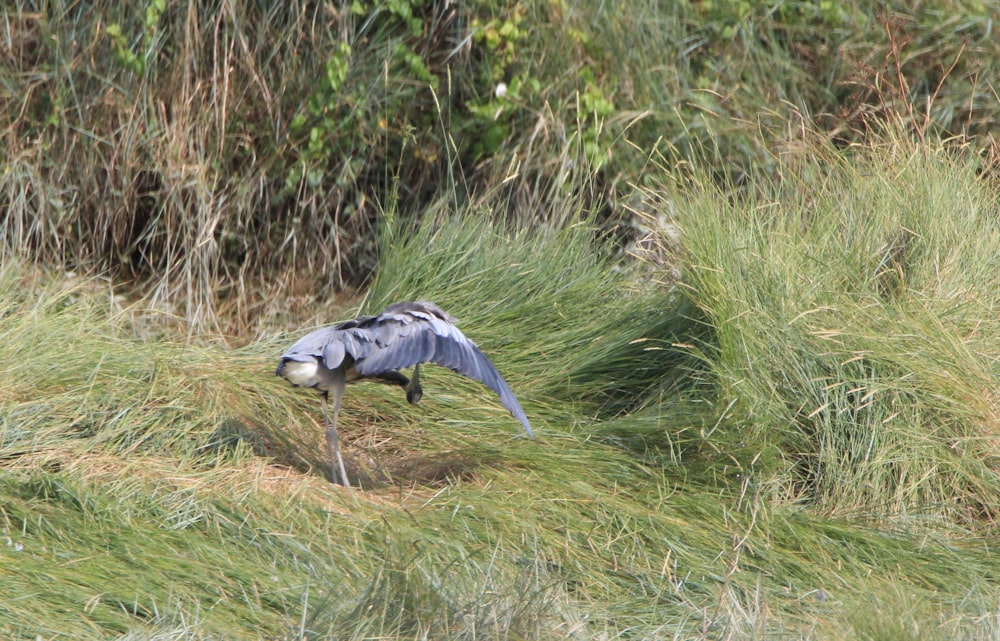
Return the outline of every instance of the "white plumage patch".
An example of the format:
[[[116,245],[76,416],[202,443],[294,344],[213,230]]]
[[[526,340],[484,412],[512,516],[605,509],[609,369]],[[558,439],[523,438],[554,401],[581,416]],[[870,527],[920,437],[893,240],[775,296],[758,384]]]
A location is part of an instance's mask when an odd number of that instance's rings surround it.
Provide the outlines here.
[[[319,363],[315,360],[305,361],[286,360],[283,364],[281,371],[281,375],[293,385],[305,387],[311,387],[320,382],[320,378],[318,374]]]

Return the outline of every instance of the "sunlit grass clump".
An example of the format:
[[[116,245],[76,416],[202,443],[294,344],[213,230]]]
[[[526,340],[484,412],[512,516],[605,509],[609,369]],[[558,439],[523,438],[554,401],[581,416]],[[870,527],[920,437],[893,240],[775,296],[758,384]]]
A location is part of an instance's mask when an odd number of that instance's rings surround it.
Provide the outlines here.
[[[782,179],[765,181],[729,200],[718,190],[700,185],[677,199],[684,228],[685,290],[711,328],[713,339],[701,353],[718,385],[719,403],[731,405],[723,430],[744,452],[742,463],[779,478],[788,494],[842,515],[933,517],[972,526],[992,524],[1000,504],[997,445],[1000,434],[1000,374],[997,347],[1000,336],[1000,238],[996,191],[976,177],[975,164],[895,143],[882,153],[821,154],[817,159],[788,167]]]

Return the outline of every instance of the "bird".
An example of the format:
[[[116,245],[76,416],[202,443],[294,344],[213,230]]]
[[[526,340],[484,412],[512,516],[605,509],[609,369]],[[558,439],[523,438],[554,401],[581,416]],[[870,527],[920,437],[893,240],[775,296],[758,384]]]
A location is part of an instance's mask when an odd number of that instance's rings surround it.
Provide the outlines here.
[[[486,355],[456,327],[457,320],[431,301],[393,303],[375,316],[362,316],[310,332],[293,344],[280,358],[276,373],[296,387],[316,388],[321,394],[331,481],[338,478],[343,486],[350,487],[340,450],[337,422],[343,393],[347,384],[367,379],[404,387],[408,403],[417,404],[424,394],[419,379],[419,365],[429,362],[448,368],[485,385],[498,394],[502,404],[521,424],[528,437],[535,437],[529,422],[512,390]],[[414,367],[410,378],[398,370]],[[331,393],[333,398],[332,418],[327,408]]]

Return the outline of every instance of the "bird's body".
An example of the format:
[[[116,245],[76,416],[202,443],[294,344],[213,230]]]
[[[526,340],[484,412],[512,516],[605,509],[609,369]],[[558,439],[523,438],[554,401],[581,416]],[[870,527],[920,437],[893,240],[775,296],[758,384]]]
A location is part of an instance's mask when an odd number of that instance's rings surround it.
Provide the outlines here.
[[[374,379],[405,387],[408,401],[415,404],[423,396],[419,381],[419,364],[430,362],[446,367],[484,384],[497,392],[503,405],[518,419],[529,436],[533,436],[529,422],[511,389],[484,353],[453,324],[457,321],[432,302],[420,301],[394,303],[377,316],[365,316],[313,331],[300,339],[281,357],[276,373],[296,386],[317,388],[323,396],[326,416],[326,399],[331,392],[334,396],[334,412],[332,422],[327,415],[326,435],[333,479],[338,475],[333,467],[336,458],[342,483],[349,485],[340,452],[336,425],[341,397],[346,384],[363,379]],[[398,370],[414,366],[413,378],[408,378]]]

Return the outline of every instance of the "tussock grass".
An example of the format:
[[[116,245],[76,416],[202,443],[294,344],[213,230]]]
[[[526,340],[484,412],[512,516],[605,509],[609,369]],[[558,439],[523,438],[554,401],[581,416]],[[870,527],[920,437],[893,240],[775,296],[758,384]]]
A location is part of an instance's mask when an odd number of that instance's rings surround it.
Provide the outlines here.
[[[487,197],[475,205],[458,211],[443,205],[410,231],[400,222],[390,222],[386,239],[387,249],[364,306],[374,312],[390,301],[418,297],[434,300],[467,324],[471,338],[488,337],[480,343],[517,390],[519,377],[532,373],[525,400],[530,404],[532,395],[582,404],[581,409],[589,414],[605,416],[643,405],[652,389],[670,384],[680,366],[695,362],[669,346],[693,330],[682,300],[671,290],[644,278],[634,267],[622,263],[603,251],[593,213],[587,211],[588,195],[561,199],[559,211],[552,213],[557,221],[581,221],[539,226],[526,222],[514,225],[506,224],[502,201]],[[499,212],[494,216],[478,213],[483,210]]]
[[[341,418],[351,472],[365,487],[348,491],[325,481],[318,399],[273,377],[273,362],[292,336],[276,336],[233,351],[206,340],[198,347],[152,334],[113,307],[101,286],[29,279],[25,268],[7,263],[0,279],[0,592],[0,631],[9,638],[245,639],[511,639],[842,639],[996,637],[999,564],[991,553],[993,492],[989,400],[972,400],[972,387],[997,380],[988,332],[995,330],[993,287],[959,271],[988,278],[995,198],[968,167],[946,155],[910,155],[901,144],[836,163],[825,181],[819,166],[788,170],[786,183],[761,182],[755,196],[730,200],[695,177],[682,188],[656,176],[684,228],[678,288],[594,250],[594,225],[523,229],[474,208],[442,208],[415,228],[392,222],[385,235],[380,271],[363,306],[367,312],[398,298],[430,297],[464,320],[463,329],[495,359],[538,428],[536,441],[519,437],[516,424],[480,386],[429,367],[422,404],[409,407],[396,389],[365,384],[350,388]],[[884,260],[903,221],[913,235],[904,258]],[[926,218],[946,203],[963,216]],[[893,264],[894,281],[877,268]]]
[[[1000,243],[995,194],[975,177],[976,165],[895,142],[883,153],[822,154],[777,181],[761,181],[756,192],[730,199],[716,189],[699,186],[675,202],[685,230],[685,290],[712,329],[713,341],[702,354],[719,386],[719,403],[734,404],[721,429],[786,483],[789,497],[816,501],[832,511],[954,519],[970,524],[992,523],[997,497],[996,443],[1000,414],[996,349]]]

